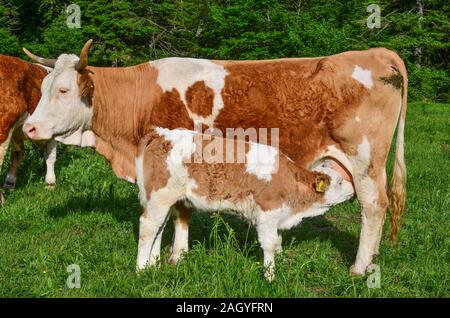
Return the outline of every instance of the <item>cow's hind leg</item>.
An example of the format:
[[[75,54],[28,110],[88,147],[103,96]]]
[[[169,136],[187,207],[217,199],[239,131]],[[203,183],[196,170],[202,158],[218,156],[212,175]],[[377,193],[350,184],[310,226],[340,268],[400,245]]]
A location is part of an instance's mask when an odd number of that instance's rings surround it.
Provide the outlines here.
[[[189,221],[191,217],[192,213],[191,209],[186,207],[182,202],[178,202],[175,206],[175,208],[172,215],[174,224],[174,232],[173,239],[170,256],[168,262],[171,264],[175,264],[181,260],[184,253],[188,252],[189,225]]]
[[[364,275],[367,268],[371,263],[374,255],[378,253],[382,232],[384,222],[388,204],[388,200],[386,190],[386,180],[384,174],[384,168],[371,166],[365,168],[360,166],[355,169],[354,174],[354,179],[356,192],[361,205],[362,226],[360,236],[359,246],[355,262],[351,269],[351,273],[357,275]]]

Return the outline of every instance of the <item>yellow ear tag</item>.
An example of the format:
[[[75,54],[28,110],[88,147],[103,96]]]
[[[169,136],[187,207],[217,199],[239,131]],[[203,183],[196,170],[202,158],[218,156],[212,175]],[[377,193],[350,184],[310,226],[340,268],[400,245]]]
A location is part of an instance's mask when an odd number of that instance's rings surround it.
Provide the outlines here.
[[[320,180],[320,182],[316,184],[316,192],[320,192],[321,193],[325,192],[325,184],[324,180]]]

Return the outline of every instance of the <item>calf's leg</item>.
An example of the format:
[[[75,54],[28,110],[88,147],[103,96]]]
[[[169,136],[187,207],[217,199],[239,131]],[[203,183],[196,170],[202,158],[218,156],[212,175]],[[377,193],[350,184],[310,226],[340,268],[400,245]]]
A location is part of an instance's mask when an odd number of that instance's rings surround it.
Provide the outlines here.
[[[174,225],[174,232],[173,239],[170,256],[168,262],[173,265],[182,259],[183,253],[186,253],[188,251],[189,223],[192,213],[191,209],[186,207],[183,203],[179,202],[174,205],[174,209],[175,208],[172,214]]]
[[[266,279],[270,282],[275,278],[275,254],[280,248],[281,243],[276,223],[272,218],[271,220],[270,212],[261,212],[263,213],[259,219],[256,226],[258,235],[258,240],[263,250],[264,260],[264,266],[265,270],[264,275]]]
[[[153,200],[150,200],[140,218],[139,238],[137,262],[137,269],[140,270],[148,266],[152,266],[156,264],[160,255],[160,248],[162,233],[165,225],[169,216],[170,205],[162,204],[154,204]]]
[[[278,232],[277,244],[276,249],[276,253],[281,253],[282,251],[282,236],[281,232]]]

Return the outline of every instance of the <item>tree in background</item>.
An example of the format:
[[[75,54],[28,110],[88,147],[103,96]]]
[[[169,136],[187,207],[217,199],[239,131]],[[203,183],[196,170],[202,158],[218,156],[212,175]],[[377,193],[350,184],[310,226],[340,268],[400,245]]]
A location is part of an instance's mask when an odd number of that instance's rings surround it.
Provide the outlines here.
[[[0,1],[0,51],[2,54],[13,55],[17,55],[20,47],[18,37],[13,33],[19,29],[18,28],[20,22],[19,19],[19,14],[17,8],[14,4],[7,1]]]
[[[107,66],[124,66],[168,56],[185,56],[221,59],[261,59],[283,57],[323,56],[350,50],[382,46],[397,51],[407,64],[410,80],[410,100],[449,100],[450,83],[449,66],[449,18],[450,4],[445,0],[396,0],[386,1],[364,0],[150,0],[75,0],[71,1],[53,0],[10,0],[0,2],[0,53],[23,56],[19,47],[26,46],[43,55],[56,56],[64,51],[78,53],[87,38],[95,39],[95,47],[91,56],[91,64]],[[67,28],[66,21],[68,14],[65,8],[74,2],[81,8],[81,28]],[[381,27],[369,29],[365,22],[370,14],[366,8],[374,2],[381,7]]]

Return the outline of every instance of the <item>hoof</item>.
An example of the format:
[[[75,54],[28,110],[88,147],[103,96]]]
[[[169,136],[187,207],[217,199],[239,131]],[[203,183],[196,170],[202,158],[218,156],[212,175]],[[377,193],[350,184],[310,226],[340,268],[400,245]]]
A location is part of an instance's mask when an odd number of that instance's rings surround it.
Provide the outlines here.
[[[274,281],[275,277],[275,275],[273,271],[268,272],[267,270],[264,274],[264,278],[265,278],[267,282],[272,283]]]
[[[168,264],[174,266],[172,265],[176,265],[181,259],[180,257],[174,257],[170,256],[168,260]]]
[[[357,277],[361,277],[365,275],[365,269],[362,269],[358,268],[354,265],[353,264],[350,268],[350,274],[353,276]]]
[[[14,189],[16,184],[14,183],[16,182],[5,181],[5,182],[3,186],[4,189]]]
[[[54,190],[56,185],[54,183],[52,184],[46,184],[45,188],[49,190]]]
[[[171,252],[168,260],[168,264],[173,265],[175,265],[179,263],[184,257],[187,252],[187,250],[186,250],[182,249],[184,250],[178,251],[175,253]]]

